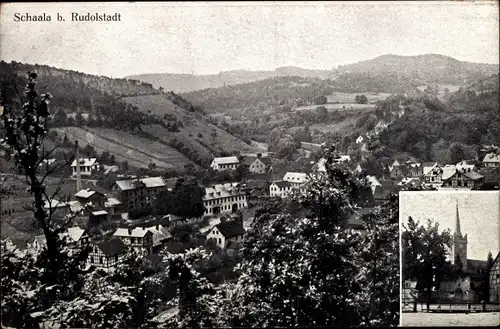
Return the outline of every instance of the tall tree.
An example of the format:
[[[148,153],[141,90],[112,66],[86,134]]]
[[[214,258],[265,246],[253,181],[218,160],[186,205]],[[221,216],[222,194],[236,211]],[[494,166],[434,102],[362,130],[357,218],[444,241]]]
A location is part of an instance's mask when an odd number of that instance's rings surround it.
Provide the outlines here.
[[[451,265],[447,258],[448,251],[451,245],[451,236],[448,230],[440,232],[438,224],[428,220],[426,227],[410,217],[407,224],[403,224],[403,231],[401,237],[403,252],[403,279],[408,280],[416,280],[417,284],[416,289],[421,293],[423,293],[429,307],[433,288],[439,290],[442,279],[451,272]]]

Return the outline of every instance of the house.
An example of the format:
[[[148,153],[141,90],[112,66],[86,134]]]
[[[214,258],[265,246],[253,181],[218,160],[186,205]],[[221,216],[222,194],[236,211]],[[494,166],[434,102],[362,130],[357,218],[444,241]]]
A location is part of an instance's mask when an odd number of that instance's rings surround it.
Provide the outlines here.
[[[487,153],[482,161],[485,167],[500,167],[500,154],[490,153]]]
[[[489,270],[489,302],[492,303],[500,304],[500,252],[499,252],[494,260],[492,265],[490,269]]]
[[[462,160],[462,161],[456,164],[455,166],[458,171],[463,171],[463,169],[468,170],[475,171],[479,168],[476,167],[476,161],[474,160]]]
[[[214,239],[216,244],[219,248],[225,248],[230,246],[230,244],[236,244],[242,243],[245,230],[241,222],[230,220],[231,221],[226,221],[216,225],[211,229],[207,235],[207,240]]]
[[[269,193],[270,197],[279,197],[284,198],[288,196],[291,192],[293,188],[292,184],[290,182],[286,181],[275,181],[270,184],[269,189]]]
[[[500,187],[500,167],[484,167],[479,169],[479,174],[483,175],[484,179],[482,189],[499,189]]]
[[[76,200],[80,202],[83,205],[90,204],[91,202],[93,210],[94,209],[104,209],[107,198],[104,194],[93,190],[89,188],[85,189],[83,189],[77,192],[75,195]]]
[[[468,239],[467,234],[463,235],[461,231],[460,224],[458,204],[456,205],[456,227],[452,239],[451,253],[450,257],[451,263],[460,266],[462,270],[462,274],[457,278],[452,279],[446,278],[441,282],[439,290],[433,293],[434,296],[441,300],[460,302],[478,303],[480,301],[483,279],[487,270],[487,261],[469,259],[467,256],[467,249]]]
[[[360,135],[356,140],[356,144],[358,144],[363,143],[364,139],[363,136]]]
[[[113,197],[108,197],[110,198],[107,198],[104,205],[104,210],[109,213],[108,214],[112,215],[116,213],[120,208],[122,204],[119,200]]]
[[[240,163],[237,157],[235,156],[232,156],[228,157],[218,157],[214,158],[210,166],[213,170],[219,171],[226,170],[235,170],[239,164]]]
[[[423,173],[423,167],[421,163],[409,163],[407,166],[410,172],[410,177],[417,178],[417,177],[421,177]]]
[[[121,241],[135,251],[146,255],[152,253],[153,249],[153,233],[145,227],[138,227],[134,228],[118,228],[113,235],[113,237],[119,238]]]
[[[401,166],[404,162],[404,161],[399,159],[395,159],[393,163],[390,165],[389,166],[389,173],[394,167]]]
[[[249,166],[248,167],[249,172],[253,173],[262,174],[273,171],[273,168],[271,158],[267,157],[263,157],[259,155],[256,156],[258,157],[252,158],[254,157],[245,159],[245,164]]]
[[[167,228],[159,224],[154,226],[148,227],[146,227],[146,230],[150,231],[152,233],[153,241],[153,247],[152,252],[154,253],[158,253],[172,237],[171,233],[170,232]]]
[[[81,176],[91,176],[93,172],[99,170],[99,163],[98,163],[96,158],[80,158],[79,160],[80,168],[80,172]],[[72,162],[71,166],[72,170],[72,177],[76,177],[77,175],[77,161],[76,159]]]
[[[205,209],[204,216],[217,215],[222,213],[235,212],[238,210],[243,209],[248,207],[247,200],[247,194],[239,183],[227,183],[223,184],[218,184],[205,188],[205,195],[203,198],[203,202]]]
[[[167,190],[167,185],[162,177],[146,177],[146,178],[116,181],[112,187],[112,191],[121,203],[125,211],[141,210],[148,209],[152,207],[159,193]]]
[[[484,176],[476,172],[470,170],[465,170],[461,171],[457,171],[450,177],[443,181],[442,187],[447,188],[467,188],[471,189],[476,187],[482,185],[484,181]]]
[[[392,166],[392,170],[390,172],[390,177],[394,179],[400,179],[405,177],[409,177],[412,175],[411,172],[406,165],[400,165],[396,166]]]
[[[305,183],[309,180],[308,176],[306,173],[296,172],[288,172],[283,176],[283,181],[289,182],[292,186],[293,187],[299,187]]]
[[[65,217],[69,215],[77,215],[82,214],[84,208],[82,204],[78,201],[62,201],[55,199],[51,199],[50,202],[46,200],[43,206],[48,211],[52,211],[53,217]]]
[[[92,248],[89,254],[87,261],[87,265],[92,266],[106,270],[112,269],[123,261],[126,256],[128,249],[126,245],[118,238],[106,238],[101,241],[95,242],[92,244]]]
[[[77,226],[67,228],[66,232],[59,234],[60,237],[66,237],[68,242],[71,245],[69,246],[80,247],[90,242],[90,236],[88,233],[88,231]]]
[[[60,239],[66,238],[70,248],[78,248],[90,242],[90,237],[87,230],[77,226],[71,227],[67,229],[63,232],[59,234]],[[41,249],[45,247],[46,243],[45,235],[36,235],[30,245],[37,249]]]

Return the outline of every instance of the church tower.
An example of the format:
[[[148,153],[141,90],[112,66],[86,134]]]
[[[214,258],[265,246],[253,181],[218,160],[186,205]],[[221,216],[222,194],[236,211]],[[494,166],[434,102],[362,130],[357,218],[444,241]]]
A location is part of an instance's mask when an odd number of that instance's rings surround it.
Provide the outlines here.
[[[457,201],[456,208],[456,224],[455,231],[453,235],[452,250],[452,264],[457,264],[459,258],[462,266],[462,270],[465,271],[467,270],[467,234],[463,236],[461,232],[459,214],[458,205]]]

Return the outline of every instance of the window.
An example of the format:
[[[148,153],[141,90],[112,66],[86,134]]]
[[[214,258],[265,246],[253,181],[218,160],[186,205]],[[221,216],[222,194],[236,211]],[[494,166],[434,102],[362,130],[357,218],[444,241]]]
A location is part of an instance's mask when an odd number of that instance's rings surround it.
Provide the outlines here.
[[[99,263],[100,261],[100,264],[103,264],[103,258],[101,255],[100,259]]]
[[[220,237],[218,240],[220,245],[222,242]]]

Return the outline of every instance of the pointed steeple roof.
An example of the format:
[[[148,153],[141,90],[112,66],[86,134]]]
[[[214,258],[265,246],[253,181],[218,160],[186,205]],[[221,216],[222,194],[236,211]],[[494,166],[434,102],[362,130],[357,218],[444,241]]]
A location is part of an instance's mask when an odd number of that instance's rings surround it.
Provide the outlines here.
[[[458,200],[456,203],[456,221],[455,234],[459,236],[463,235],[461,233],[460,222],[459,215],[458,204]]]

